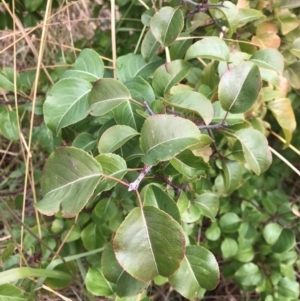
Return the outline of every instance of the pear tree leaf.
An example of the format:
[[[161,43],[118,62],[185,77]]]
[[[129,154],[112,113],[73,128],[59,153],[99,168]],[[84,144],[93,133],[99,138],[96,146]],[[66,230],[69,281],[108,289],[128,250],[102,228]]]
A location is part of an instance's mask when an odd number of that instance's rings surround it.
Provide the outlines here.
[[[101,58],[100,57],[94,50],[90,49],[83,49],[80,53],[73,66],[71,70],[67,70],[62,76],[61,78],[80,78],[85,80],[89,82],[93,82],[103,77],[104,73],[104,64]]]
[[[245,120],[244,114],[241,113],[237,114],[228,113],[227,116],[226,115],[227,112],[223,110],[221,106],[220,101],[217,101],[213,103],[214,116],[212,120],[212,123],[221,123],[224,119],[225,115],[226,117],[226,122],[230,125],[234,125],[236,124],[243,123]]]
[[[94,136],[88,133],[81,133],[74,139],[72,145],[73,147],[82,149],[86,151],[87,152],[91,151],[95,146],[97,142]]]
[[[89,96],[89,105],[90,103],[89,113],[94,116],[101,116],[109,112],[115,108],[122,103],[129,100],[131,97],[131,95],[127,88],[120,82],[114,79],[108,78],[104,78],[95,82]]]
[[[229,61],[230,55],[229,49],[225,42],[220,38],[218,37],[206,37],[199,41],[198,41],[190,46],[190,47],[187,51],[185,56],[185,60],[189,60],[194,58],[198,58],[198,57],[212,60],[223,61]]]
[[[174,86],[187,76],[191,68],[191,64],[185,61],[181,60],[176,60],[169,63],[166,63],[158,68],[154,73],[153,76],[153,80],[152,84],[153,88],[154,91],[157,95],[162,96]]]
[[[167,47],[171,45],[176,39],[178,37],[184,26],[184,20],[182,12],[179,7],[175,8],[166,6],[162,8],[151,18],[150,25],[150,29],[152,33],[156,40],[160,42],[163,47]]]
[[[19,131],[18,127],[17,116],[15,111],[10,111],[5,109],[2,111],[0,111],[0,133],[6,138],[13,141],[17,141],[19,138]]]
[[[123,158],[118,155],[109,153],[104,153],[106,154],[101,154],[99,155],[95,158],[100,164],[102,168],[103,174],[121,180],[127,172],[127,167],[126,162]],[[98,194],[100,192],[109,190],[117,184],[117,182],[113,180],[109,179],[104,176],[100,183],[95,192]]]
[[[155,165],[159,162],[169,160],[187,148],[199,142],[200,138],[200,132],[195,124],[189,120],[171,115],[155,115],[147,118],[141,130],[140,146],[145,155],[143,156],[142,161],[148,165]]]
[[[155,55],[157,51],[161,45],[160,44],[156,39],[152,33],[150,29],[146,34],[143,40],[141,47],[141,53],[145,61],[151,61]]]
[[[261,89],[261,80],[259,68],[251,62],[243,62],[224,73],[221,79],[219,84],[218,91],[220,103],[223,109],[232,113],[243,113],[250,109],[258,97],[259,93]]]
[[[209,170],[209,166],[208,164],[204,162],[203,158],[199,157],[197,157],[193,154],[191,150],[187,149],[186,149],[178,155],[170,160],[170,162],[175,169],[182,174],[188,178],[201,177],[205,177],[207,173],[205,172]]]
[[[242,285],[247,287],[256,286],[261,282],[262,276],[259,267],[255,264],[251,262],[252,263],[247,263],[238,268],[234,276],[237,281]]]
[[[141,55],[131,53],[126,55],[118,57],[116,64],[117,70],[117,77],[121,82],[125,82],[130,79],[134,77],[138,77],[139,76],[145,79],[152,75],[155,70],[161,65],[162,65],[164,61],[158,57],[154,57],[151,61],[147,62],[144,59],[142,55]]]
[[[283,56],[278,50],[274,49],[261,49],[253,54],[250,58],[250,61],[254,62],[256,64],[260,67],[273,70],[281,74],[283,73],[284,67],[284,58]]]
[[[195,201],[194,201],[200,210],[202,214],[203,215],[209,217],[213,222],[215,221],[215,217],[217,214],[219,207],[219,197],[215,194],[210,192],[206,192],[196,197]]]
[[[104,249],[103,254],[101,260],[101,265],[103,273],[106,279],[111,282],[116,284],[117,289],[116,290],[118,296],[122,297],[133,296],[139,294],[149,286],[150,282],[142,282],[134,278],[123,269],[118,262],[115,255],[112,242],[109,242]]]
[[[158,275],[168,277],[174,273],[179,267],[185,253],[185,240],[183,231],[180,225],[171,216],[160,210],[151,206],[146,206],[142,208],[134,208],[125,219],[117,231],[113,241],[113,245],[117,260],[123,269],[132,276],[140,281],[146,282],[151,280]]]
[[[94,158],[84,151],[82,150],[71,147],[62,147],[56,149],[49,157],[45,165],[41,182],[42,190],[44,198],[34,206],[43,214],[48,215],[53,215],[59,211],[61,205],[63,216],[68,218],[73,217],[81,211],[92,195],[101,178],[102,172],[101,165]]]
[[[186,250],[185,256],[179,268],[169,279],[171,286],[183,296],[188,299],[192,300],[202,288],[209,290],[213,290],[217,286],[219,279],[219,269],[218,264],[214,256],[211,252],[204,248],[200,246],[188,246]]]
[[[241,144],[243,150],[244,156],[251,170],[252,170],[258,175],[259,175],[268,169],[272,162],[272,157],[271,152],[269,149],[267,140],[264,135],[260,132],[251,128],[246,129],[242,129],[238,131],[234,134]]]
[[[88,114],[89,105],[88,102],[88,96],[93,86],[88,82],[80,78],[66,78],[57,82],[51,89],[48,93],[43,107],[44,115],[45,122],[48,128],[56,134],[60,131],[60,129],[77,122],[85,118]]]
[[[262,20],[266,18],[264,14],[259,10],[250,8],[239,8],[238,12],[239,14],[239,23],[238,28],[242,27],[248,23],[259,19]]]
[[[105,296],[110,297],[108,296],[113,296],[116,288],[114,284],[107,281],[102,272],[99,266],[90,267],[86,275],[85,282],[88,291],[92,293],[93,295],[98,296]]]
[[[296,129],[296,121],[295,116],[290,99],[286,98],[281,98],[268,102],[267,106],[274,116],[279,124],[282,128],[286,139],[285,147],[287,147],[289,144],[292,138],[292,134]]]
[[[137,131],[130,127],[125,125],[114,125],[105,131],[100,138],[98,146],[99,153],[111,153],[122,146],[124,144],[129,140],[135,136],[140,135]]]
[[[281,278],[277,285],[277,290],[280,297],[284,299],[295,300],[299,298],[299,291],[300,291],[298,282],[293,280],[288,277],[284,277],[282,278]]]
[[[172,216],[179,224],[181,220],[179,211],[177,206],[173,199],[165,192],[160,188],[157,186],[153,184],[149,184],[144,187],[143,188],[141,192],[141,197],[143,201],[143,205],[146,206],[151,206],[155,207],[164,211],[171,216]]]
[[[242,167],[239,162],[235,161],[228,160],[224,160],[222,164],[222,168],[224,173],[224,180],[226,192],[227,194],[231,194],[232,192],[238,188],[241,183],[242,179],[242,171],[243,171]]]
[[[197,113],[200,117],[202,117],[205,123],[206,124],[210,124],[213,118],[214,114],[213,106],[212,105],[210,101],[203,95],[197,92],[193,91],[185,91],[187,92],[182,92],[175,95],[170,98],[167,103],[171,105],[172,106]]]

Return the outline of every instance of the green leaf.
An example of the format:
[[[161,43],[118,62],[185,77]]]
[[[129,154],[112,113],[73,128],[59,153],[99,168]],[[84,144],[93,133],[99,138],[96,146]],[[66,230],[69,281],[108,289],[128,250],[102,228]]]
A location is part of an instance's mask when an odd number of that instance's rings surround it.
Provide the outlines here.
[[[214,256],[211,252],[204,248],[199,246],[188,246],[186,250],[186,254],[179,268],[169,279],[171,286],[177,291],[186,298],[190,299],[194,299],[200,289],[203,288],[209,290],[213,290],[217,286],[219,279],[219,269],[218,264]]]
[[[187,51],[192,44],[193,41],[190,37],[189,39],[189,34],[185,33],[180,34],[180,37],[186,37],[188,38],[184,40],[180,40],[176,41],[171,45],[170,50],[170,54],[171,60],[183,59]]]
[[[276,253],[283,253],[291,249],[295,246],[295,236],[291,229],[283,229],[281,232],[279,237],[278,238],[278,239],[272,247],[272,251]]]
[[[208,240],[215,241],[219,239],[221,234],[221,231],[219,227],[218,226],[217,222],[213,222],[215,223],[212,223],[210,227],[205,231],[205,235]]]
[[[164,212],[152,206],[147,206],[143,208],[134,208],[128,215],[117,231],[113,243],[116,257],[121,266],[132,276],[137,279],[144,282],[152,280],[155,276],[159,275],[167,277],[173,274],[178,268],[184,256],[185,250],[185,240],[183,231],[179,224],[170,216]]]
[[[163,47],[167,47],[171,45],[176,39],[178,37],[184,26],[184,20],[183,15],[179,7],[175,8],[169,7],[163,7],[151,18],[150,25],[150,29],[154,37],[161,43]]]
[[[101,264],[103,273],[106,279],[111,282],[116,283],[116,287],[117,287],[116,291],[119,297],[138,295],[136,294],[140,293],[149,286],[150,282],[141,282],[134,278],[129,274],[121,267],[116,259],[113,248],[112,242],[109,242],[105,248],[101,260]]]
[[[151,61],[155,55],[160,46],[160,44],[153,35],[150,29],[146,34],[143,40],[141,47],[141,53],[145,61]]]
[[[285,148],[289,145],[292,138],[292,134],[296,129],[297,124],[296,123],[295,116],[290,99],[286,98],[281,98],[268,102],[267,106],[268,108],[272,113],[283,130],[286,139]]]
[[[228,194],[230,194],[235,190],[241,185],[243,168],[242,167],[237,161],[225,160],[224,160],[222,164],[222,168],[224,173],[224,181],[227,195]]]
[[[26,8],[29,12],[33,12],[37,10],[41,5],[43,2],[43,0],[24,0],[23,2]]]
[[[188,120],[171,115],[155,115],[147,118],[141,130],[140,145],[142,150],[145,154],[141,161],[148,165],[155,165],[159,162],[168,160],[176,156],[176,155],[192,145],[196,144],[200,139],[200,132],[195,124]]]
[[[261,79],[259,69],[257,66],[250,62],[243,62],[224,73],[220,81],[218,89],[219,98],[222,108],[226,111],[233,113],[243,113],[250,109],[258,97],[261,87]]]
[[[94,136],[88,133],[81,133],[74,139],[72,145],[73,147],[82,149],[87,152],[91,151],[95,146],[97,142]]]
[[[277,285],[277,291],[279,295],[279,296],[290,299],[294,299],[296,300],[299,296],[299,284],[297,281],[291,280],[291,279],[287,277],[282,277]]]
[[[239,217],[236,213],[230,212],[226,213],[220,218],[220,226],[222,230],[226,233],[233,233],[237,231],[239,229],[241,221]]]
[[[0,88],[6,91],[14,91],[14,84],[12,80],[11,82],[11,79],[7,74],[4,69],[0,72]]]
[[[139,133],[131,127],[123,125],[116,125],[109,128],[109,129],[104,132],[100,138],[98,146],[99,153],[110,153],[121,147],[122,145],[135,136],[137,136]]]
[[[80,78],[85,80],[89,82],[93,82],[103,77],[104,73],[104,64],[101,58],[100,57],[94,50],[90,49],[83,49],[80,53],[73,66],[71,70],[67,70],[62,76],[62,78]]]
[[[179,172],[185,176],[190,179],[195,177],[199,178],[207,176],[206,175],[206,171],[208,171],[209,167],[207,163],[205,163],[202,157],[195,157],[191,150],[187,149],[182,152],[178,155],[170,160],[170,162],[175,169]]]
[[[214,16],[214,12],[221,12],[227,21],[228,31],[226,34],[226,37],[231,38],[233,34],[237,30],[239,23],[239,11],[235,4],[229,1],[225,1],[221,3],[225,6],[223,7],[215,7],[214,9],[210,9],[210,11]]]
[[[218,37],[206,37],[201,40],[191,45],[189,49],[188,49],[186,53],[185,60],[189,60],[194,58],[198,58],[198,57],[212,60],[223,61],[229,61],[230,55],[229,49],[225,42],[220,38]]]
[[[139,76],[145,79],[152,75],[155,70],[161,65],[162,65],[164,61],[158,57],[155,57],[152,61],[147,63],[141,55],[131,53],[126,55],[118,57],[116,64],[117,70],[117,75],[118,79],[122,82],[129,80],[134,77],[138,77]]]
[[[139,107],[135,104],[134,104],[129,101],[125,101],[114,109],[113,108],[113,112],[114,118],[117,124],[122,125],[128,126],[136,130],[140,127],[141,127],[140,123],[144,122],[144,118],[143,118],[136,113],[136,111]],[[141,118],[141,122],[139,122],[140,120]]]
[[[133,99],[140,102],[142,104],[144,100],[149,104],[151,104],[155,99],[155,95],[153,90],[151,86],[147,81],[140,77],[133,77],[125,82],[124,85],[127,87],[131,94]]]
[[[286,8],[291,9],[295,8],[300,7],[300,2],[299,4],[298,0],[281,0],[280,4],[279,5],[280,8]]]
[[[217,101],[213,103],[214,116],[212,120],[212,123],[219,123],[223,121],[225,116],[226,118],[226,122],[231,125],[240,124],[238,123],[243,123],[245,120],[244,114],[241,113],[237,114],[232,114],[230,113],[229,112],[226,117],[227,112],[223,110],[221,106],[220,101]]]
[[[213,193],[209,192],[206,192],[196,197],[195,202],[198,207],[203,215],[209,217],[213,222],[215,221],[215,217],[218,211],[219,207],[219,199],[217,195]]]
[[[177,60],[169,63],[166,63],[158,68],[154,73],[153,76],[152,86],[154,91],[157,95],[162,96],[167,92],[175,85],[185,78],[189,72],[191,68],[191,66],[189,63],[182,60]]]
[[[116,205],[116,201],[114,198],[110,197],[109,198],[105,198],[100,200],[95,207],[92,214],[92,218],[95,223],[99,225],[101,225],[106,222],[113,218],[118,212],[118,209]]]
[[[15,286],[11,284],[2,284],[4,285],[0,285],[0,300],[3,301],[28,301],[28,298],[23,294],[22,290]]]
[[[243,265],[236,271],[236,272],[234,276],[239,283],[244,286],[255,286],[259,284],[261,280],[262,277],[258,266],[253,263],[247,263]]]
[[[101,228],[102,227],[94,223],[89,223],[82,231],[80,235],[82,240],[83,245],[86,250],[91,251],[104,246],[106,242],[106,240],[102,233]]]
[[[198,221],[201,216],[201,212],[198,206],[193,202],[190,201],[189,200],[187,209],[181,214],[181,220],[186,223],[193,223],[197,221]]]
[[[115,290],[115,286],[113,284],[106,280],[100,268],[98,267],[92,267],[91,269],[90,267],[86,275],[85,282],[88,291],[92,293],[93,295],[98,296],[104,296],[108,297],[113,295]]]
[[[16,141],[19,139],[19,134],[17,118],[16,113],[15,111],[10,111],[5,109],[2,111],[0,111],[0,132],[3,136],[9,140]]]
[[[221,249],[223,258],[226,259],[230,258],[234,256],[238,253],[238,245],[236,241],[234,239],[226,237],[223,241],[221,245]]]
[[[236,132],[235,135],[241,144],[243,149],[243,153],[245,158],[251,169],[258,175],[267,170],[272,162],[272,157],[271,153],[269,149],[267,140],[264,135],[260,132],[254,129],[248,128],[250,129],[243,129]]]
[[[106,178],[105,179],[105,175],[121,180],[127,172],[127,167],[126,162],[123,158],[118,155],[109,153],[105,153],[107,154],[102,154],[98,155],[95,159],[99,162],[102,168],[103,174],[104,176],[96,190],[96,193],[100,193],[100,192],[109,190],[117,184],[117,182],[113,180]]]
[[[72,278],[69,274],[59,271],[50,270],[46,269],[39,269],[27,267],[21,267],[17,268],[12,268],[6,271],[4,271],[0,272],[0,285],[2,285],[11,282],[18,281],[16,280],[32,277],[46,277],[59,279],[64,280],[69,280]]]
[[[239,14],[239,23],[238,28],[242,27],[248,23],[256,20],[261,19],[261,20],[266,18],[264,14],[259,10],[250,8],[239,8],[238,12]]]
[[[250,58],[250,60],[260,67],[273,70],[281,74],[283,73],[284,67],[284,58],[282,54],[278,51],[275,49],[263,49],[254,53]]]
[[[287,67],[284,74],[291,86],[295,89],[300,89],[300,61],[298,60]]]
[[[211,103],[206,97],[199,93],[194,91],[187,91],[175,95],[169,99],[167,103],[175,107],[194,112],[204,119],[205,124],[210,124],[213,118],[214,114],[213,107]]]
[[[77,122],[83,119],[87,116],[89,107],[88,100],[88,96],[92,88],[91,84],[84,80],[79,78],[67,78],[61,80],[54,85],[48,93],[43,109],[45,122],[49,129],[58,134],[60,129]]]
[[[101,116],[107,113],[112,110],[125,101],[129,100],[131,97],[131,95],[127,88],[120,82],[116,80],[108,78],[98,80],[96,83],[94,83],[93,87],[89,96],[89,102],[90,106],[89,113],[94,116]]]
[[[60,205],[62,208],[62,214],[66,217],[72,217],[79,213],[91,197],[101,177],[101,165],[92,157],[82,150],[71,147],[62,147],[55,150],[48,159],[44,168],[43,174],[41,182],[44,198],[35,205],[35,206],[42,214],[53,215],[59,211]]]
[[[152,206],[157,208],[165,212],[171,216],[179,223],[181,222],[181,219],[179,211],[177,206],[173,199],[164,191],[160,188],[157,186],[153,184],[149,184],[149,185],[144,186],[141,192],[141,197],[143,201],[143,206]]]

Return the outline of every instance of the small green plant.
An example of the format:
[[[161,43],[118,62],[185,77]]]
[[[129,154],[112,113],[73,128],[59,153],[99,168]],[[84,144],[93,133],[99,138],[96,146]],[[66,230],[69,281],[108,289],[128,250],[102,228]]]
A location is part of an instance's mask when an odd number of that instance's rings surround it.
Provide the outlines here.
[[[25,241],[27,249],[37,241],[37,237],[47,237],[41,250],[47,274],[38,269],[20,268],[23,274],[10,280],[28,277],[40,277],[33,286],[37,288],[45,282],[53,288],[66,288],[77,271],[74,261],[86,256],[89,269],[84,276],[82,264],[79,264],[87,289],[92,295],[123,300],[148,300],[147,290],[152,284],[161,285],[166,283],[187,299],[202,299],[207,291],[215,289],[219,281],[221,268],[223,277],[234,280],[241,291],[260,294],[259,300],[297,300],[300,290],[292,266],[297,262],[298,256],[294,249],[296,239],[293,229],[297,227],[294,214],[287,198],[277,189],[278,169],[272,166],[272,154],[266,137],[271,129],[266,119],[266,113],[277,121],[285,136],[285,147],[289,146],[296,124],[291,102],[282,88],[285,58],[277,49],[265,47],[255,48],[253,44],[260,46],[268,39],[259,32],[249,42],[245,27],[257,22],[263,28],[265,16],[261,11],[250,8],[239,8],[231,2],[213,3],[196,3],[186,0],[179,5],[149,8],[141,17],[144,28],[140,46],[141,54],[129,53],[118,57],[113,75],[106,72],[102,57],[93,49],[82,49],[72,68],[65,71],[47,93],[43,108],[44,126],[39,129],[38,138],[51,153],[45,165],[41,179],[42,198],[34,205],[41,214],[56,217],[48,220],[52,225],[33,228]],[[18,140],[18,129],[11,126],[17,118],[14,111],[1,110],[0,117],[7,122],[0,129],[5,138]],[[1,87],[9,91],[14,89],[11,69],[4,69],[0,75]],[[57,245],[49,233],[49,227],[54,236],[59,235],[64,243],[62,249],[55,251],[63,258],[47,260]],[[9,270],[0,274],[2,278],[9,276]],[[63,139],[68,146],[58,147]],[[61,271],[52,269],[60,265]],[[296,58],[299,52],[291,51]]]

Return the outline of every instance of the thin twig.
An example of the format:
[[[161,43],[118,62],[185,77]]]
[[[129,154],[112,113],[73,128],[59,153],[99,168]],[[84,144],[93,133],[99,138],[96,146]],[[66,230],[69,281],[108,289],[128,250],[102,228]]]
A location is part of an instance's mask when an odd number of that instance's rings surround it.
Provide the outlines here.
[[[225,127],[229,127],[230,126],[226,121],[222,121],[221,123],[210,125],[204,125],[198,126],[199,130],[204,129],[217,129]]]
[[[138,177],[134,182],[130,183],[128,187],[128,191],[137,191],[140,183],[150,170],[151,170],[152,166],[149,166],[145,165],[142,171]]]
[[[155,115],[154,112],[153,112],[148,104],[144,99],[143,97],[144,102],[143,100],[144,106],[146,109],[149,115],[151,116]]]
[[[218,154],[219,157],[222,162],[223,162],[223,157],[220,152],[215,141],[215,139],[213,133],[211,129],[207,129],[209,136],[212,138],[215,150]]]

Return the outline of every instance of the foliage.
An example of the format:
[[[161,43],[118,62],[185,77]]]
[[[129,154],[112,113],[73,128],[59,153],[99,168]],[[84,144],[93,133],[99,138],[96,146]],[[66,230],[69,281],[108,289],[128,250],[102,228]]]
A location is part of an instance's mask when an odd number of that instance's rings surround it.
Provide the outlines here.
[[[53,83],[45,96],[34,108],[28,105],[0,107],[0,131],[5,139],[16,142],[24,138],[20,116],[33,112],[33,117],[42,116],[42,122],[29,137],[37,146],[35,162],[43,161],[43,174],[31,169],[30,177],[34,178],[37,191],[36,202],[29,205],[37,213],[20,222],[22,229],[10,223],[10,219],[21,220],[14,211],[23,208],[18,197],[1,203],[3,223],[13,240],[5,245],[1,254],[3,270],[0,274],[0,296],[5,299],[8,293],[17,300],[34,300],[39,287],[57,290],[69,287],[74,279],[77,286],[84,290],[80,279],[84,279],[86,288],[85,299],[92,300],[97,296],[120,300],[149,300],[154,286],[167,286],[189,300],[202,299],[217,287],[219,281],[233,283],[235,291],[249,300],[297,300],[299,296],[298,270],[300,264],[296,241],[299,234],[299,205],[289,199],[290,190],[282,179],[282,175],[293,176],[283,163],[273,156],[275,144],[268,133],[283,133],[285,148],[289,147],[295,131],[299,96],[299,4],[294,1],[252,1],[251,6],[247,1],[198,3],[186,0],[181,3],[173,1],[164,5],[145,8],[132,1],[119,1],[120,12],[133,17],[142,12],[141,21],[128,39],[128,45],[121,49],[124,38],[116,39],[119,53],[112,72],[105,63],[103,45],[97,45],[97,31],[93,48],[82,49],[71,67],[51,73]],[[12,68],[2,68],[0,75],[0,88],[9,93],[15,90],[24,98],[33,84],[28,71],[15,74]],[[17,2],[17,16],[24,7],[30,17],[46,9],[42,1],[24,1]],[[25,170],[19,167],[11,177],[20,178],[30,173],[28,162]],[[39,257],[39,265],[34,267],[22,253]],[[40,82],[46,89],[49,85],[41,75]],[[109,54],[118,52],[109,46]],[[28,267],[17,267],[21,261]],[[9,184],[12,191],[16,184]]]

